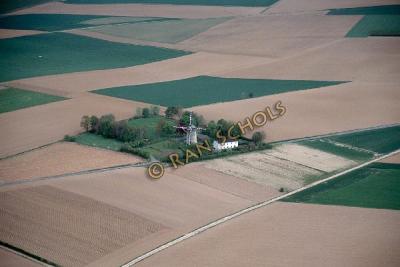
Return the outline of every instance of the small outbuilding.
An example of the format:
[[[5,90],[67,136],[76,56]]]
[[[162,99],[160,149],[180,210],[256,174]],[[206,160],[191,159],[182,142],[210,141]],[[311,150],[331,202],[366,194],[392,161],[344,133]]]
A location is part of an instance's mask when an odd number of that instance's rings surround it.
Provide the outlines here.
[[[228,140],[224,143],[218,143],[220,142],[216,141],[217,140],[213,141],[213,147],[215,151],[220,151],[224,150],[237,148],[239,144],[238,140]]]

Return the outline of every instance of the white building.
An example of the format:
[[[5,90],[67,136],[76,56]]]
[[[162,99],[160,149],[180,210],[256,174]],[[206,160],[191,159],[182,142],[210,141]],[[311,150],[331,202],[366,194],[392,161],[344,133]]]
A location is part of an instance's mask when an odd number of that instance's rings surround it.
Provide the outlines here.
[[[219,142],[214,140],[213,145],[213,147],[215,151],[219,151],[229,149],[237,148],[238,146],[239,145],[237,139],[236,141],[232,140],[233,141],[227,141],[224,143],[219,143]]]

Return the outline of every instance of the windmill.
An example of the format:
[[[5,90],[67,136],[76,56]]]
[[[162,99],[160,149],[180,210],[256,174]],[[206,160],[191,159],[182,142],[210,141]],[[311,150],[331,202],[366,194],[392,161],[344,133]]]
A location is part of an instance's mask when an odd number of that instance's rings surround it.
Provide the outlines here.
[[[200,130],[205,130],[202,128],[198,127],[193,124],[192,123],[192,112],[190,112],[189,119],[189,125],[187,126],[178,126],[180,127],[175,126],[176,129],[180,129],[184,131],[186,134],[186,144],[189,145],[193,144],[197,144],[197,131]]]

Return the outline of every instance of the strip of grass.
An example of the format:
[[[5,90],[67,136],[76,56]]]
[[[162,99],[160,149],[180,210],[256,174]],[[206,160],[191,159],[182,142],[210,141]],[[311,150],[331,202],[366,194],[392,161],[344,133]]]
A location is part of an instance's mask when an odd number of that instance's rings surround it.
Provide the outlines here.
[[[283,201],[292,202],[299,202],[321,204],[350,206],[372,208],[391,209],[400,210],[400,164],[375,163],[366,167],[347,174],[327,182],[303,191],[283,199]]]
[[[330,140],[337,142],[342,143],[356,147],[365,149],[379,153],[388,153],[400,149],[400,126],[392,126],[378,129],[362,131],[346,134],[329,137]]]
[[[1,28],[10,29],[36,30],[47,31],[56,31],[77,28],[86,26],[80,23],[84,21],[92,19],[106,18],[105,16],[85,15],[54,14],[26,14],[24,15],[17,15],[2,17],[0,18],[0,22]]]
[[[241,79],[237,78],[224,78],[204,76],[166,82],[103,89],[92,91],[96,93],[126,99],[145,102],[163,106],[173,106],[190,107],[220,102],[224,102],[238,100],[248,98],[251,93],[253,97],[258,97],[286,92],[316,88],[340,84],[344,82],[318,81],[290,80]]]
[[[14,11],[18,9],[26,8],[37,5],[41,4],[52,1],[50,0],[1,0],[0,9],[0,14],[8,13]]]
[[[8,88],[0,90],[0,113],[8,112],[29,107],[45,104],[57,101],[65,100],[66,98],[58,96],[50,95],[42,93],[25,90],[14,88]]]
[[[373,6],[363,7],[347,8],[331,9],[328,13],[328,15],[400,15],[400,5],[383,5],[381,6]]]
[[[379,36],[400,36],[400,15],[366,15],[347,33],[346,37],[358,37]]]
[[[95,25],[124,23],[128,22],[132,24],[137,23],[153,21],[178,20],[179,19],[161,18],[126,17],[115,17],[95,15],[81,15],[59,14],[25,14],[21,15],[17,15],[2,17],[0,19],[1,28],[10,29],[35,30],[48,31],[57,31],[87,27]]]
[[[162,4],[185,5],[200,5],[221,6],[241,6],[256,7],[261,6],[263,7],[272,5],[279,0],[66,0],[65,2],[69,4],[118,4],[136,3],[151,4]]]
[[[189,54],[189,52],[155,47],[116,43],[102,40],[65,33],[51,33],[49,34],[44,34],[5,39],[0,40],[0,64],[2,67],[0,74],[0,81],[7,81],[31,77],[83,71],[128,67],[181,56]]]
[[[115,151],[120,151],[121,147],[122,147],[123,143],[119,141],[118,140],[105,138],[99,135],[94,134],[90,133],[84,133],[75,137],[74,141],[77,143],[89,146],[98,147]]]
[[[108,35],[134,39],[148,41],[167,43],[177,43],[187,39],[229,19],[227,18],[211,18],[207,19],[184,19],[149,21],[144,22],[146,23],[129,23],[105,25],[97,27],[93,27],[86,29],[87,31],[103,33]]]
[[[336,145],[332,143],[328,142],[328,138],[323,138],[325,139],[321,139],[301,141],[299,144],[326,152],[334,154],[338,156],[345,157],[345,158],[361,162],[366,161],[373,158],[374,154],[373,153],[369,153],[362,151],[360,151],[346,147]]]

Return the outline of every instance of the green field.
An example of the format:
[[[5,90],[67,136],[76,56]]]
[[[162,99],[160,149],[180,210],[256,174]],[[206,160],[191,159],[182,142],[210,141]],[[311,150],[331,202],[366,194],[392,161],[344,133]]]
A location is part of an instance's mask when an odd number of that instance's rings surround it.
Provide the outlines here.
[[[100,94],[121,98],[149,103],[164,106],[173,106],[190,107],[220,102],[224,102],[238,100],[248,98],[250,93],[253,97],[257,97],[288,92],[322,87],[344,83],[342,82],[318,81],[290,80],[274,80],[252,79],[228,78],[224,78],[204,76],[166,82],[103,89],[94,91],[93,92]]]
[[[90,133],[84,133],[75,137],[75,142],[81,144],[89,146],[97,147],[116,151],[119,151],[123,144],[123,142],[118,141],[118,140],[105,138],[99,135],[94,134]]]
[[[58,96],[50,95],[42,93],[25,90],[13,88],[0,89],[0,113],[8,112],[29,107],[45,104],[57,101],[65,100],[66,98]]]
[[[362,7],[348,8],[330,9],[328,13],[328,15],[400,15],[400,5],[382,5],[380,6],[374,6]]]
[[[316,149],[326,152],[334,154],[338,156],[345,157],[345,158],[361,162],[366,161],[373,158],[374,157],[374,153],[370,153],[350,148],[350,147],[341,146],[337,144],[328,138],[322,138],[324,139],[320,139],[308,140],[299,142],[299,144],[307,146]]]
[[[400,15],[367,15],[362,18],[346,35],[348,37],[358,37],[379,36],[400,36]]]
[[[389,153],[398,149],[400,149],[400,126],[394,126],[377,129],[354,132],[345,134],[339,134],[327,137],[300,141],[299,144],[303,145],[350,159],[361,162],[369,160],[373,158],[378,154],[382,154]]]
[[[222,6],[247,6],[251,7],[256,6],[254,7],[261,6],[268,6],[273,4],[279,0],[66,0],[65,2],[69,4],[116,4],[118,3],[123,4],[132,3],[155,4],[163,4],[186,5],[201,5]]]
[[[288,197],[283,200],[289,202],[299,202],[319,204],[337,205],[386,209],[391,209],[400,210],[400,164],[374,163],[368,166],[339,177],[335,179],[303,191]]]
[[[400,149],[400,126],[392,126],[378,129],[362,131],[346,134],[329,137],[329,139],[333,141],[364,149],[372,151],[378,153],[388,153]]]
[[[166,120],[166,123],[170,125],[175,126],[176,124],[173,120],[169,119],[165,119],[164,117],[160,116],[155,116],[157,117],[141,118],[128,120],[128,125],[137,128],[144,128],[148,137],[151,139],[155,138],[159,135],[156,132],[157,127],[158,123],[162,120]]]
[[[18,9],[26,8],[37,5],[41,4],[52,1],[50,0],[1,0],[0,7],[0,14],[2,14],[17,10]]]
[[[51,33],[6,39],[0,40],[0,65],[3,66],[0,75],[0,82],[31,77],[83,71],[125,67],[139,65],[161,60],[187,55],[189,53],[183,51],[145,46],[117,43],[65,33]]]
[[[192,37],[204,31],[229,19],[230,18],[211,18],[209,19],[179,19],[169,20],[147,21],[143,23],[129,23],[105,25],[85,29],[88,31],[101,33],[114,36],[134,39],[147,41],[167,43],[176,43]]]
[[[328,13],[328,15],[364,15],[364,17],[347,33],[346,37],[357,37],[380,36],[400,36],[400,5],[384,5],[382,6],[359,7],[353,8],[349,8],[331,9]]]
[[[128,17],[115,17],[91,15],[81,15],[59,14],[26,14],[22,15],[17,15],[2,17],[0,17],[0,22],[1,28],[10,29],[36,30],[47,31],[58,31],[79,28],[89,27],[97,25],[105,25],[125,23],[130,23],[129,26],[137,23],[153,21],[162,21],[175,20],[177,19],[161,18]]]

